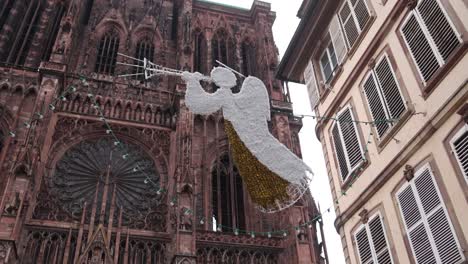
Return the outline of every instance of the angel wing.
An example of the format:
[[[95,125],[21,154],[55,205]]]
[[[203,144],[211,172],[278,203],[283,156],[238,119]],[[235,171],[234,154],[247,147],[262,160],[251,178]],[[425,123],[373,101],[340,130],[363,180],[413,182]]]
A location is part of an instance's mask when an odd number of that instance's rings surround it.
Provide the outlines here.
[[[255,111],[263,117],[268,121],[272,120],[271,119],[269,98],[267,90],[263,82],[259,79],[257,77],[249,76],[244,81],[240,92],[237,97],[240,98],[236,102],[239,108],[246,109],[253,109],[251,111]],[[254,102],[254,104],[251,103]]]

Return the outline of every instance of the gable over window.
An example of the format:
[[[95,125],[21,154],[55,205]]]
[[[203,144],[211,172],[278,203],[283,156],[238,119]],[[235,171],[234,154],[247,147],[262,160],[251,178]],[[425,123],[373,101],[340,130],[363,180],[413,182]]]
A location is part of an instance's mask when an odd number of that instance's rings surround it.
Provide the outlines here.
[[[357,128],[353,114],[350,106],[343,109],[337,116],[337,120],[332,128],[332,136],[335,149],[335,153],[338,164],[341,177],[343,181],[347,180],[350,175],[365,161],[364,155]]]
[[[359,259],[361,264],[369,264],[373,263],[378,264],[391,264],[393,263],[388,244],[388,239],[385,230],[381,215],[377,214],[372,216],[367,223],[360,226],[354,236],[356,242]]]
[[[430,165],[427,164],[415,173],[415,177],[398,191],[396,195],[406,231],[411,247],[412,253],[416,263],[460,263],[465,259],[460,249],[460,245],[457,238],[445,205],[435,180]]]
[[[423,82],[425,84],[432,78],[439,68],[446,64],[449,57],[462,42],[460,35],[455,28],[439,0],[420,0],[414,10],[406,18],[400,30],[406,45],[409,50]]]
[[[453,153],[455,156],[458,164],[467,184],[468,184],[468,125],[464,125],[457,133],[453,138],[450,143]]]
[[[95,72],[105,74],[114,74],[116,65],[118,49],[119,49],[119,38],[118,34],[115,30],[111,30],[104,35],[101,39],[99,44],[98,49],[95,67]]]
[[[368,74],[363,84],[363,89],[370,112],[374,121],[383,121],[381,122],[376,122],[375,126],[379,140],[380,140],[395,123],[385,121],[391,119],[397,121],[403,114],[407,108],[403,97],[394,71],[390,61],[388,55],[384,54],[379,60],[374,67]]]

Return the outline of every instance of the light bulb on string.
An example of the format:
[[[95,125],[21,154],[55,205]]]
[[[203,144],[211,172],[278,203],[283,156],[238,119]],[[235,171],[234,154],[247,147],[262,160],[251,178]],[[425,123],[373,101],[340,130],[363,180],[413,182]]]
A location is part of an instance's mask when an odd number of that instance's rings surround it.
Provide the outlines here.
[[[71,86],[71,90],[70,88],[71,92],[76,92],[76,87],[75,86]]]
[[[106,134],[111,134],[112,130],[108,129],[106,130]]]
[[[272,237],[272,233],[270,232],[268,232],[267,235],[268,238],[271,238]]]
[[[17,137],[16,136],[15,132],[11,131],[9,133],[10,137],[15,138],[13,137]]]
[[[146,178],[144,181],[145,184],[148,184],[149,180]]]
[[[156,193],[157,195],[161,195],[161,189],[158,189]]]
[[[239,234],[239,229],[236,228],[234,231],[234,233],[237,237]]]
[[[204,218],[203,218],[202,219],[201,218],[199,222],[202,226],[205,222],[204,221]]]
[[[135,166],[133,169],[133,172],[137,172],[138,170],[137,166],[136,168]]]
[[[299,234],[300,232],[300,228],[299,227],[295,227],[296,233]]]
[[[127,154],[122,155],[122,157],[125,161],[129,156],[128,152]]]
[[[311,222],[308,224],[308,228],[311,229],[312,229],[313,226]]]
[[[49,109],[53,111],[57,108],[52,104],[49,104]]]
[[[88,92],[87,97],[92,98],[93,96],[93,94],[89,93]]]
[[[62,101],[67,101],[66,97],[65,96],[61,96],[58,98]]]
[[[116,146],[117,146],[121,143],[119,141],[115,141],[114,144]]]
[[[28,130],[31,126],[29,123],[25,122],[24,121],[24,125]]]
[[[283,237],[287,237],[287,232],[285,230],[283,233]]]
[[[37,115],[39,119],[43,119],[44,117],[44,115],[42,113],[38,112],[35,114]]]
[[[251,232],[251,238],[255,238],[255,233],[253,232]]]
[[[222,230],[221,226],[219,224],[217,227],[217,232],[221,232]]]

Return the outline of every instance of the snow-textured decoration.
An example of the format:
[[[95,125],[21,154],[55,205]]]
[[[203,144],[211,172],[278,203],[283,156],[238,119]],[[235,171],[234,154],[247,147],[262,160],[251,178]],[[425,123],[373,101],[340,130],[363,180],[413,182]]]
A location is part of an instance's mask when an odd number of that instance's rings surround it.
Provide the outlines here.
[[[235,94],[231,90],[236,84],[236,77],[229,69],[217,67],[211,71],[211,79],[220,88],[214,93],[206,93],[199,82],[208,78],[199,73],[183,72],[182,78],[187,84],[187,89],[185,97],[185,103],[192,113],[206,115],[222,109],[225,122],[225,126],[229,141],[232,147],[234,160],[244,181],[253,202],[264,212],[276,212],[284,209],[294,204],[306,192],[309,179],[313,174],[310,168],[269,132],[267,120],[270,121],[270,108],[269,97],[265,86],[260,79],[250,76],[244,80],[240,92]]]

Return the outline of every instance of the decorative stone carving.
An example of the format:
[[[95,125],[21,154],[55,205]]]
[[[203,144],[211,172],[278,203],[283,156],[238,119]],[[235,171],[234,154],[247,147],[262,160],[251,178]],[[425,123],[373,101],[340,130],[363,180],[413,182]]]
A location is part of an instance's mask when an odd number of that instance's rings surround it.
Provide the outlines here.
[[[368,222],[369,217],[369,213],[367,209],[363,209],[359,214],[359,216],[361,217],[361,221],[364,225],[365,224]]]
[[[405,179],[409,182],[410,181],[414,178],[414,168],[410,165],[406,165],[404,171],[403,171]]]

